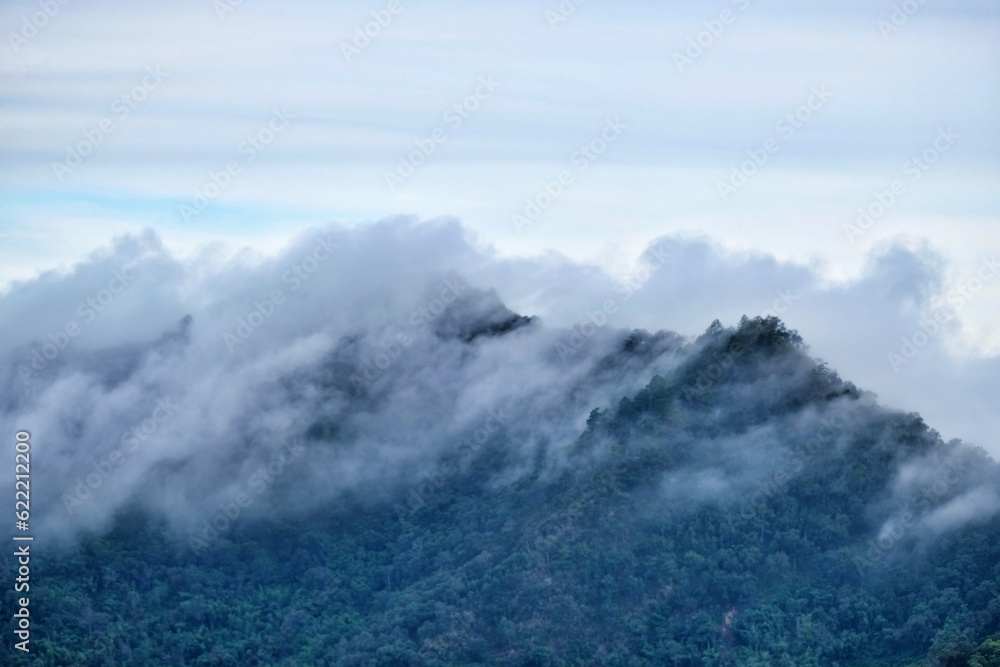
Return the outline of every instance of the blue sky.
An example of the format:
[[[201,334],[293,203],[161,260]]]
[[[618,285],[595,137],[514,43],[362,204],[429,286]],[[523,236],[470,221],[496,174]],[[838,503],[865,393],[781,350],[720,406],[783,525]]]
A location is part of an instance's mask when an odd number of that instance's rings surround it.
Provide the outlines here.
[[[209,242],[271,254],[307,227],[334,222],[358,226],[389,215],[454,216],[503,256],[540,256],[552,251],[624,275],[652,240],[665,234],[704,237],[731,253],[757,254],[808,267],[830,286],[858,279],[871,265],[872,252],[892,241],[931,248],[944,267],[944,294],[1000,248],[1000,1],[800,3],[752,0],[701,3],[513,2],[471,5],[448,2],[289,2],[185,0],[168,4],[3,2],[0,59],[0,284],[31,278],[46,269],[64,269],[116,236],[153,228],[177,256],[193,256]],[[963,325],[948,338],[957,364],[1000,354],[1000,280],[988,284],[958,313]],[[846,233],[862,208],[877,212],[896,183],[892,201],[859,235]],[[402,161],[421,162],[400,184],[386,184]],[[525,227],[514,223],[534,203],[540,211]],[[544,193],[562,174],[566,181],[551,202]],[[196,203],[214,180],[218,190],[201,209]],[[600,139],[609,122],[624,128],[609,141]],[[588,145],[602,149],[583,161],[578,150]],[[914,168],[913,158],[927,154],[934,163]],[[434,145],[429,155],[409,157],[422,146]],[[685,331],[686,323],[662,322],[661,326]],[[371,39],[354,41],[368,23]],[[756,154],[767,162],[742,168]]]

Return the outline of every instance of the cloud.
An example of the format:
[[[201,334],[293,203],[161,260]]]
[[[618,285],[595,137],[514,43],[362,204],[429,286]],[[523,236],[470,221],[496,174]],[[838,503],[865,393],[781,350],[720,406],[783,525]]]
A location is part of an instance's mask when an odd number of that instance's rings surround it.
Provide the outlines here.
[[[695,351],[677,334],[631,334],[633,328],[697,334],[716,316],[732,324],[739,315],[778,312],[849,379],[891,390],[921,411],[949,392],[996,386],[981,364],[951,364],[940,335],[929,341],[912,361],[948,384],[919,385],[892,372],[885,358],[900,332],[912,333],[942,290],[942,261],[927,247],[890,246],[873,255],[867,274],[851,284],[826,285],[812,269],[759,254],[731,254],[705,238],[669,237],[655,241],[629,274],[620,276],[552,254],[531,258],[501,258],[456,221],[395,218],[354,228],[335,225],[305,233],[277,254],[229,253],[210,248],[184,261],[171,256],[154,232],[122,237],[62,273],[50,271],[0,294],[0,321],[14,323],[0,345],[1,409],[4,423],[31,432],[38,480],[33,515],[44,532],[65,537],[106,527],[114,513],[136,501],[164,514],[182,531],[197,532],[207,519],[235,506],[249,515],[301,511],[321,505],[385,501],[438,473],[445,458],[464,468],[484,446],[502,449],[508,478],[530,472],[539,464],[557,471],[594,408],[606,409],[645,386],[655,374],[669,374]],[[807,438],[815,427],[813,419],[768,427],[716,447],[741,453],[743,479],[706,467],[691,482],[702,497],[727,487],[744,494],[771,463],[763,459],[792,433]],[[757,387],[770,401],[802,379],[778,375]],[[986,397],[963,396],[969,411]],[[957,506],[939,519],[966,514]]]
[[[588,411],[642,385],[633,368],[605,369],[600,383],[590,381],[596,365],[620,344],[622,333],[606,329],[566,356],[555,351],[567,332],[546,328],[507,309],[482,278],[514,269],[476,246],[457,222],[445,220],[420,224],[398,218],[358,229],[335,227],[309,232],[273,258],[244,253],[227,260],[211,249],[184,263],[170,256],[154,233],[122,237],[62,274],[53,272],[13,286],[0,300],[3,320],[22,323],[1,348],[4,421],[31,432],[38,465],[38,486],[54,492],[36,494],[35,517],[47,530],[65,534],[105,527],[113,513],[135,500],[165,512],[180,528],[193,527],[198,518],[267,483],[280,491],[253,505],[263,512],[281,497],[291,512],[352,494],[372,500],[415,480],[475,432],[490,415],[503,415],[508,433],[525,436],[511,456],[512,465],[527,464],[536,446],[564,447],[575,438]],[[294,474],[269,480],[265,472],[287,446],[298,441],[309,449]],[[539,262],[536,270],[552,284],[582,270],[562,262]]]
[[[993,488],[977,487],[950,501],[944,506],[937,509],[927,517],[925,523],[928,529],[937,534],[958,529],[970,522],[988,517],[1000,511],[1000,494]]]
[[[651,328],[667,327],[694,336],[713,318],[732,323],[741,315],[776,314],[803,336],[814,355],[830,363],[842,376],[878,394],[883,402],[895,408],[918,411],[947,438],[958,437],[978,444],[994,454],[1000,452],[1000,441],[995,440],[1000,421],[989,408],[991,398],[1000,388],[1000,358],[973,351],[955,353],[962,335],[961,314],[991,298],[988,293],[1000,285],[1000,271],[994,255],[985,252],[966,266],[954,266],[925,241],[898,240],[877,245],[868,256],[864,271],[854,279],[840,282],[826,281],[818,268],[778,260],[765,254],[733,253],[705,239],[688,240],[673,238],[659,241],[675,243],[674,259],[663,270],[657,271],[625,307],[630,325]]]

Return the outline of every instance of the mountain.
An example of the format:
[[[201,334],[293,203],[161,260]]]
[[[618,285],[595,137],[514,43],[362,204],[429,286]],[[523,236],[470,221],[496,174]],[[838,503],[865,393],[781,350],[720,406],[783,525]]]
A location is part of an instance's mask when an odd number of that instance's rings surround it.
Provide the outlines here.
[[[1000,655],[1000,470],[982,449],[956,441],[946,442],[917,415],[893,411],[810,356],[801,338],[776,318],[746,318],[730,329],[716,321],[695,341],[668,332],[614,331],[597,321],[561,332],[508,310],[492,292],[444,287],[439,307],[413,312],[408,331],[375,336],[363,329],[337,340],[313,365],[279,374],[243,423],[227,424],[240,442],[192,457],[159,460],[138,472],[143,493],[117,497],[103,523],[95,519],[99,501],[63,494],[83,528],[37,546],[32,587],[33,657],[13,649],[13,625],[1,639],[10,665],[726,665],[997,667]],[[148,355],[183,354],[187,333],[200,323],[188,317]],[[113,385],[136,373],[123,362],[106,381]],[[289,406],[306,406],[308,418],[281,420]],[[2,560],[5,581],[17,577],[12,559]],[[8,586],[3,603],[14,609],[16,593]],[[273,429],[290,435],[281,441],[263,437]],[[520,397],[490,405],[482,396]]]

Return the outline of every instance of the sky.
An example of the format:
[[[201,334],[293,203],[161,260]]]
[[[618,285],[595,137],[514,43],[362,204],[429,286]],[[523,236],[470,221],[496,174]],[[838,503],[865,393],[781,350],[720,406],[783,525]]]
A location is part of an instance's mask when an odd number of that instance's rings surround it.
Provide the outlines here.
[[[705,3],[512,2],[472,6],[450,2],[288,2],[183,0],[165,5],[51,0],[0,4],[0,288],[10,304],[64,279],[117,238],[141,239],[151,229],[169,256],[211,275],[204,258],[263,262],[281,254],[312,228],[363,228],[389,216],[457,220],[483,254],[525,269],[521,278],[497,271],[495,288],[510,307],[566,327],[584,319],[608,287],[649,265],[648,249],[667,238],[677,251],[614,323],[697,335],[716,317],[729,324],[777,305],[817,355],[892,406],[920,411],[946,437],[966,437],[996,453],[1000,283],[995,274],[1000,218],[1000,1],[790,2],[746,0]],[[525,276],[560,281],[569,274],[572,282],[529,289]],[[375,280],[380,270],[377,255],[360,281]]]

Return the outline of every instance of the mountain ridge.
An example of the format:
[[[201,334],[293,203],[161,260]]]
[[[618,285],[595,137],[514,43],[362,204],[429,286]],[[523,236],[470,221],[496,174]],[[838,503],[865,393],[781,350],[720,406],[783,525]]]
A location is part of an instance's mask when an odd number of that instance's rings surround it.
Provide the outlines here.
[[[678,347],[673,337],[639,331],[614,333],[617,346],[578,381],[591,382],[634,363],[652,373],[639,390],[613,404],[593,406],[572,447],[559,449],[543,430],[530,447],[515,441],[533,430],[500,408],[437,459],[430,472],[373,501],[353,491],[289,515],[268,511],[307,480],[293,458],[260,498],[195,549],[151,507],[131,506],[119,511],[109,533],[85,536],[78,547],[44,556],[48,591],[39,594],[37,616],[77,640],[73,654],[63,640],[41,639],[42,654],[75,656],[73,664],[141,664],[142,656],[166,656],[160,664],[517,665],[640,664],[950,665],[987,666],[1000,643],[1000,524],[994,508],[1000,473],[983,450],[954,441],[946,443],[915,414],[889,410],[808,354],[801,338],[776,318],[745,318],[733,329],[714,322],[703,335]],[[521,326],[483,336],[447,336],[472,355],[485,355],[506,336],[525,335]],[[302,452],[337,442],[338,430],[308,429]],[[283,610],[278,614],[246,635],[256,608]],[[181,575],[186,585],[173,590],[163,586]],[[208,627],[213,640],[206,644],[198,627]],[[652,372],[664,354],[675,360]]]

